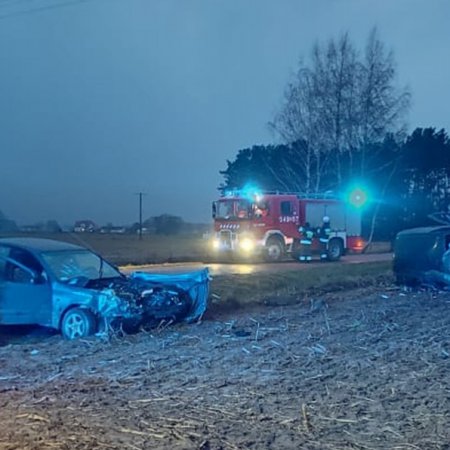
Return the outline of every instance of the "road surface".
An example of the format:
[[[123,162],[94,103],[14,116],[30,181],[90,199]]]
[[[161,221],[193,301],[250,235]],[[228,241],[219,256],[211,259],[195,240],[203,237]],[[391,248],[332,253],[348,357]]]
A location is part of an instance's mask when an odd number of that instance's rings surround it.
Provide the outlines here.
[[[316,267],[325,264],[329,265],[340,264],[358,264],[374,262],[388,261],[392,261],[392,253],[378,253],[380,254],[349,255],[345,256],[338,262],[321,262],[318,260],[314,260],[310,263],[306,264],[293,261],[288,261],[277,263],[247,263],[243,264],[209,263],[205,264],[200,262],[190,263],[170,263],[154,265],[130,266],[124,266],[120,269],[125,273],[130,273],[136,271],[140,271],[156,273],[175,273],[198,269],[207,266],[212,275],[249,274],[267,272],[272,272],[296,270],[304,270],[311,267]]]

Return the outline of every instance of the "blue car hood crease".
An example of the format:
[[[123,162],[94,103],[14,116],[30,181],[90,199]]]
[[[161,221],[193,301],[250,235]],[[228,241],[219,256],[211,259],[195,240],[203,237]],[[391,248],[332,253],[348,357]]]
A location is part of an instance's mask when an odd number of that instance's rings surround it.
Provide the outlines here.
[[[207,308],[209,293],[209,285],[210,277],[208,267],[200,270],[186,273],[166,274],[160,274],[141,272],[133,272],[130,276],[131,278],[151,282],[157,284],[161,284],[165,286],[172,285],[186,292],[190,298],[192,303],[188,314],[184,317],[183,321],[190,323],[194,322],[200,319],[205,312]]]

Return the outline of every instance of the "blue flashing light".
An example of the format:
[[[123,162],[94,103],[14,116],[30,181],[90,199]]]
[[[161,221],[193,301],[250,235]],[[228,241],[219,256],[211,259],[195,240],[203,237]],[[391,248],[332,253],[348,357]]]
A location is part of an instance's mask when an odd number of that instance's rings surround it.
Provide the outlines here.
[[[245,198],[250,201],[254,201],[258,196],[261,196],[260,191],[258,188],[251,184],[246,184],[241,190],[241,195]]]
[[[351,190],[348,196],[348,200],[349,202],[353,207],[360,208],[364,207],[367,204],[368,200],[368,195],[366,191],[360,187],[355,187],[355,188]]]
[[[226,197],[240,197],[252,202],[261,200],[263,196],[261,192],[258,188],[251,184],[247,184],[240,189],[228,189],[224,191],[223,196]]]

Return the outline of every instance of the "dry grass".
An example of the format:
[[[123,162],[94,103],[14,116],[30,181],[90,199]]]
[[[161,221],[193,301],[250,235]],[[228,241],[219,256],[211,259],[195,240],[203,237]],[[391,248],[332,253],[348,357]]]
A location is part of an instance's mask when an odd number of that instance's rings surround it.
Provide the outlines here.
[[[207,257],[207,241],[197,236],[183,236],[144,235],[141,241],[136,235],[123,235],[88,233],[57,233],[51,234],[17,233],[13,236],[20,236],[49,238],[84,246],[93,250],[115,264],[119,265],[134,264],[145,264],[180,261],[201,261]],[[0,237],[10,237],[4,234]]]
[[[351,288],[379,285],[390,284],[393,280],[390,262],[376,262],[356,265],[332,264],[326,264],[301,270],[292,270],[267,273],[258,273],[246,275],[215,276],[211,284],[213,309],[218,307],[229,308],[241,307],[251,304],[264,304],[285,305],[295,303],[314,292],[315,294],[334,291],[340,291]]]

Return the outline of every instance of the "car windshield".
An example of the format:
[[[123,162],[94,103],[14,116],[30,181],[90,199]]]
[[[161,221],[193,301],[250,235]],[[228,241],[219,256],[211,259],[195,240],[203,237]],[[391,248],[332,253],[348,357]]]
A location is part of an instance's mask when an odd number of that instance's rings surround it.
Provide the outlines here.
[[[232,200],[225,200],[217,202],[216,218],[227,219],[249,219],[250,202],[246,200],[240,199],[234,199]]]
[[[55,277],[61,282],[65,282],[76,277],[85,277],[92,280],[103,278],[113,278],[121,276],[120,272],[97,255],[87,250],[69,250],[69,251],[43,252],[42,256],[48,267]]]

